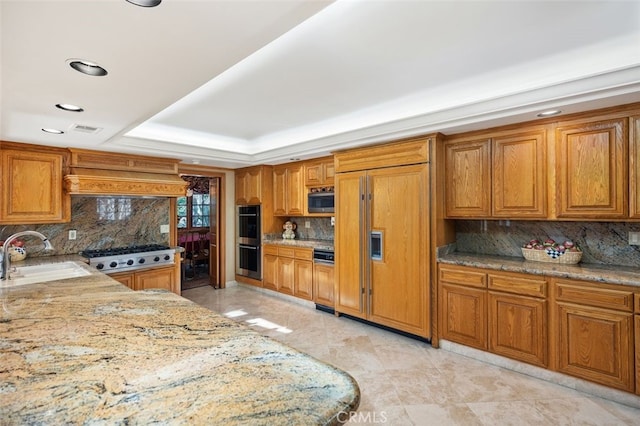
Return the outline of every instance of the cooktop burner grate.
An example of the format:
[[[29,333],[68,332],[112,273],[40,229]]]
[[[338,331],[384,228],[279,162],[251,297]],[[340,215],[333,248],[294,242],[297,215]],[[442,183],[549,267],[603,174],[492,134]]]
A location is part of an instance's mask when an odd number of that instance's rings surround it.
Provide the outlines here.
[[[157,251],[168,250],[171,248],[168,246],[157,244],[147,244],[149,245],[130,246],[114,248],[90,250],[85,250],[80,253],[83,257],[91,258],[113,256],[119,256],[123,255],[141,253]]]

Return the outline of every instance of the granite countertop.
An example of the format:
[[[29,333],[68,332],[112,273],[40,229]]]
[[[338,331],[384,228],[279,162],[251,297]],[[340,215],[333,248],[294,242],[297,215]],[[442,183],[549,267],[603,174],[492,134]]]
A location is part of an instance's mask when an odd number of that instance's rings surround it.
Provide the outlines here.
[[[520,257],[508,257],[455,252],[439,256],[437,260],[440,263],[453,264],[490,269],[515,272],[591,281],[613,284],[620,284],[640,287],[640,271],[636,268],[613,265],[587,264],[581,263],[570,265],[530,261]]]
[[[280,238],[270,238],[264,240],[262,244],[268,244],[287,245],[301,247],[318,249],[325,250],[334,250],[334,242],[330,240],[299,239],[287,240]]]
[[[0,298],[3,308],[0,319],[0,409],[3,424],[65,424],[70,423],[147,424],[151,423],[184,424],[333,424],[358,407],[360,396],[357,383],[347,373],[261,335],[245,326],[169,292],[159,290],[135,292],[97,271],[90,276],[8,288],[0,286]]]

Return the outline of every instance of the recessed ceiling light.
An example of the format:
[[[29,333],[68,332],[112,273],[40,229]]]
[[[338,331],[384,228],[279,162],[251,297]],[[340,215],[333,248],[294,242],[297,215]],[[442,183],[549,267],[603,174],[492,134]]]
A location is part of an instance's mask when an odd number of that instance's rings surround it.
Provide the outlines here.
[[[44,132],[52,134],[62,134],[65,132],[63,131],[58,129],[48,128],[42,128],[41,130]]]
[[[557,115],[563,112],[560,110],[547,110],[549,111],[544,111],[537,114],[537,117],[548,117]]]
[[[161,2],[163,0],[125,0],[128,2],[135,5],[143,7],[153,7],[158,6]]]
[[[85,110],[81,107],[71,104],[67,104],[61,103],[63,104],[56,104],[55,106],[60,109],[62,110],[74,112],[81,112]]]
[[[66,61],[72,68],[84,74],[92,76],[104,76],[109,73],[104,68],[97,64],[92,62],[80,59],[70,59]]]

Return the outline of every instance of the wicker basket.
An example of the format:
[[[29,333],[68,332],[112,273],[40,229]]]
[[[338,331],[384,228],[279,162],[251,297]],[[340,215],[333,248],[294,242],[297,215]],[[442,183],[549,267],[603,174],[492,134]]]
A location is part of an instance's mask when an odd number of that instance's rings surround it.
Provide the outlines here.
[[[547,253],[547,250],[541,250],[521,248],[524,259],[532,261],[545,262],[563,264],[576,264],[580,262],[582,257],[582,251],[567,251],[562,254],[557,254],[555,258],[552,254]]]

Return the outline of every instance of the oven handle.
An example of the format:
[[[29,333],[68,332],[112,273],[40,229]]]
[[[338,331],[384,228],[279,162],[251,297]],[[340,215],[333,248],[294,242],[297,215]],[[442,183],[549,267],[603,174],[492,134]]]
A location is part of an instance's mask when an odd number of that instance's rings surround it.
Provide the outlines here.
[[[239,247],[245,249],[258,250],[258,247],[256,246],[251,246],[247,245],[239,244]]]
[[[318,259],[314,259],[314,263],[330,265],[334,265],[336,263],[333,261]]]

